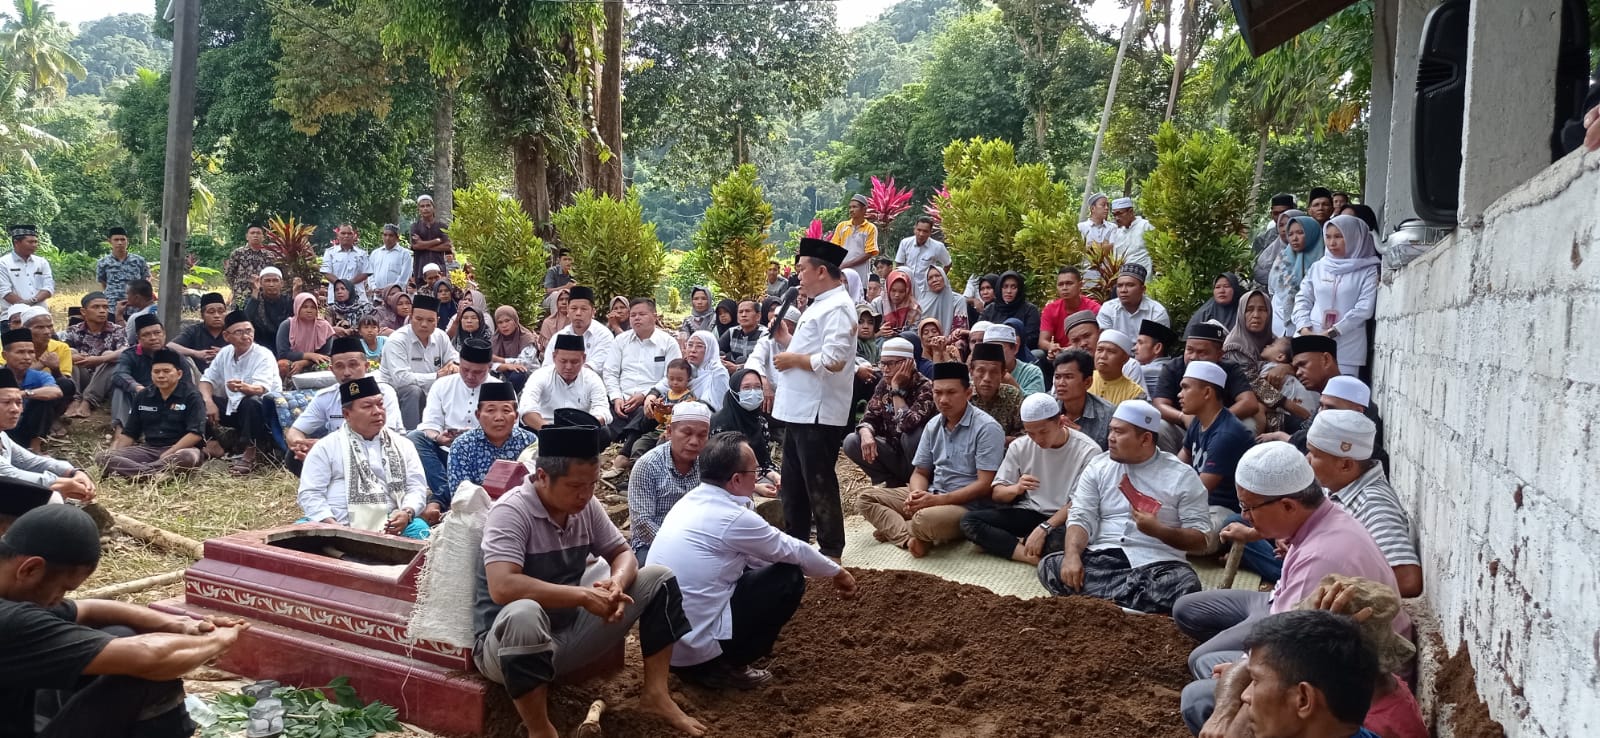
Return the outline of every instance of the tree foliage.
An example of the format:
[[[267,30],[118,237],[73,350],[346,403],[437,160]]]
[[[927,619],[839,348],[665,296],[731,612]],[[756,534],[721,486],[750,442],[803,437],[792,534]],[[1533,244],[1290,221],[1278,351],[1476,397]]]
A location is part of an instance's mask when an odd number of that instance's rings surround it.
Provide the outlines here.
[[[721,296],[734,299],[753,299],[759,297],[765,287],[765,268],[776,253],[766,238],[772,222],[772,207],[764,198],[754,165],[745,165],[738,168],[712,188],[711,204],[694,239],[699,263]]]
[[[65,98],[70,81],[86,79],[87,71],[67,48],[72,35],[66,24],[59,21],[48,5],[37,0],[13,0],[12,14],[0,28],[0,57],[9,71],[23,75],[22,89],[32,104],[47,104]]]
[[[108,16],[81,24],[78,34],[69,44],[68,51],[81,62],[86,72],[83,79],[72,82],[68,87],[68,95],[107,95],[117,86],[133,78],[140,69],[161,71],[167,69],[171,59],[171,43],[155,35],[150,15],[125,13]]]
[[[1051,179],[1045,166],[1038,164],[1017,165],[1014,147],[1005,141],[973,140],[953,143],[944,150],[949,196],[941,200],[940,209],[945,240],[952,254],[952,277],[959,285],[966,277],[1028,267],[1028,293],[1035,301],[1051,293],[1057,259],[1071,250],[1071,242],[1061,235],[1061,223],[1045,219],[1073,210],[1065,187]],[[1019,242],[1019,232],[1031,223],[1030,237]]]
[[[1158,163],[1143,187],[1141,201],[1144,213],[1155,228],[1146,236],[1146,246],[1161,272],[1151,285],[1152,297],[1167,307],[1175,326],[1186,323],[1189,315],[1210,297],[1212,282],[1222,272],[1239,272],[1251,262],[1246,232],[1249,209],[1250,153],[1230,134],[1224,131],[1196,132],[1184,137],[1171,123],[1164,125],[1154,139]]]
[[[553,222],[562,244],[573,257],[573,277],[578,283],[591,286],[602,300],[617,295],[628,297],[654,296],[661,276],[665,254],[654,225],[644,221],[637,192],[630,190],[622,201],[589,192],[579,192],[574,202],[553,214]]]
[[[458,189],[454,194],[454,218],[450,230],[452,244],[475,265],[486,301],[492,306],[509,305],[526,315],[536,315],[542,296],[541,287],[545,261],[545,244],[535,235],[533,222],[516,202],[479,183],[469,189]]]

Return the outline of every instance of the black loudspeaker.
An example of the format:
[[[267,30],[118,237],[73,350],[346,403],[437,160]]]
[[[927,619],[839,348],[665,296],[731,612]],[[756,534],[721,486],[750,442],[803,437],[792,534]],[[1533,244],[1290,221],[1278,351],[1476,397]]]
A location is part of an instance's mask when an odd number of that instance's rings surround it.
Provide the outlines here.
[[[1551,135],[1552,161],[1558,160],[1577,147],[1564,132],[1570,126],[1569,121],[1576,122],[1578,130],[1582,130],[1581,121],[1586,109],[1584,105],[1589,88],[1590,58],[1590,25],[1588,8],[1584,0],[1564,0],[1562,10],[1562,21],[1556,79],[1555,122],[1556,129]],[[1583,136],[1580,132],[1575,139],[1581,142]]]
[[[1470,0],[1448,0],[1430,12],[1425,22],[1419,53],[1413,128],[1413,205],[1418,215],[1427,222],[1437,224],[1456,224],[1460,185],[1465,88],[1467,73],[1467,49]]]

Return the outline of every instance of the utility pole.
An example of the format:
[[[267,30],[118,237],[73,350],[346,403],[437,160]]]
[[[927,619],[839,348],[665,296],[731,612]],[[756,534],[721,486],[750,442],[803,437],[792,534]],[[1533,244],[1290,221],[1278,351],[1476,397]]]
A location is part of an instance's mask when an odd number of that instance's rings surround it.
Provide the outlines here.
[[[1108,127],[1119,82],[1120,75],[1130,39],[1134,34],[1139,12],[1143,4],[1135,0],[1132,5],[1128,19],[1124,27],[1108,88],[1098,131],[1092,152],[1085,189],[1083,194],[1079,218],[1087,217],[1089,207],[1088,198],[1093,192],[1098,165]]]
[[[198,32],[199,0],[173,0],[167,10],[167,20],[174,23],[173,50],[162,208],[162,236],[159,316],[169,335],[176,335],[180,325],[184,293],[183,280],[186,270],[184,251],[188,236],[188,215],[191,198],[191,180]]]

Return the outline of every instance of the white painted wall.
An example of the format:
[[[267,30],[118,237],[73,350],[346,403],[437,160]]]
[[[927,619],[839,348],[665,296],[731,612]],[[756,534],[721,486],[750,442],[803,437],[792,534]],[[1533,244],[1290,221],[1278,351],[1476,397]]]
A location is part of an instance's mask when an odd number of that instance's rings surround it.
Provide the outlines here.
[[[1419,530],[1426,577],[1425,608],[1436,614],[1448,649],[1463,641],[1471,648],[1481,696],[1512,738],[1600,736],[1600,395],[1600,153],[1568,156],[1484,209],[1482,222],[1387,276],[1379,293],[1374,384],[1386,425],[1394,485],[1412,512]]]

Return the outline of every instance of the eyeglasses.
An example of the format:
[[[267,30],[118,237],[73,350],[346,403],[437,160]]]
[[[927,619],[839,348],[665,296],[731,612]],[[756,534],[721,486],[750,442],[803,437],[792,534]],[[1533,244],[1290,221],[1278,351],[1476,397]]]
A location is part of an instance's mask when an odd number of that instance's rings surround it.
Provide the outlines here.
[[[756,469],[752,469],[738,470],[735,474],[742,474],[746,473],[753,474],[758,474],[762,471],[758,468]]]
[[[1272,505],[1276,503],[1284,501],[1284,498],[1275,498],[1268,501],[1252,506],[1241,504],[1240,511],[1241,515],[1250,515],[1255,510]]]

